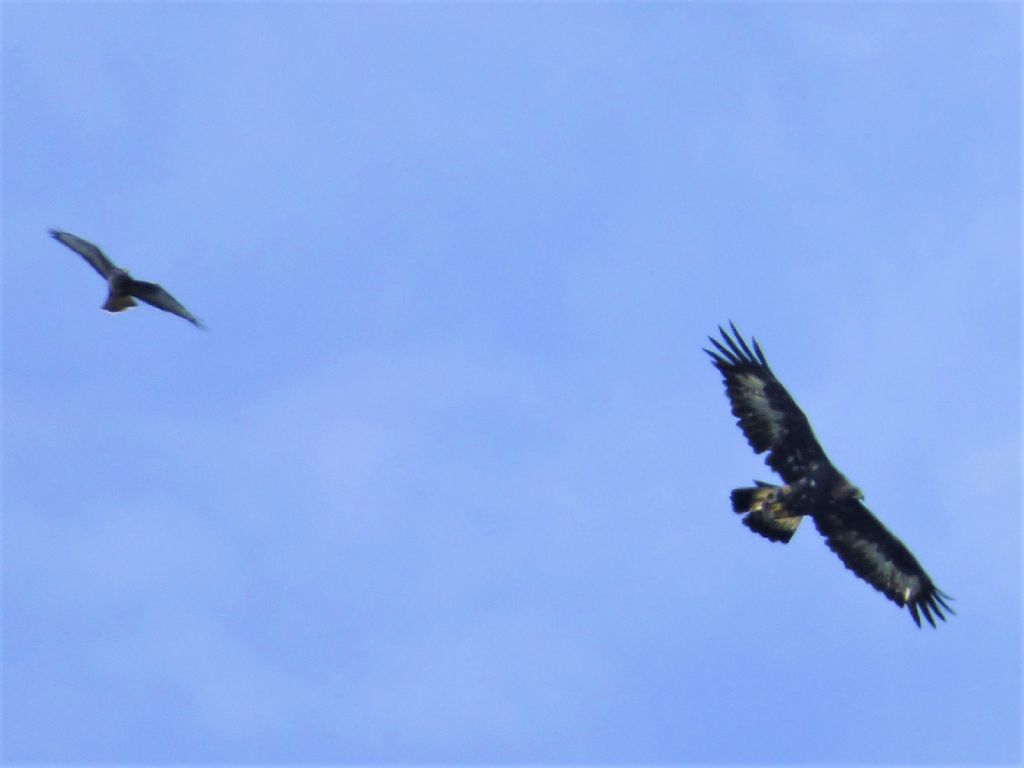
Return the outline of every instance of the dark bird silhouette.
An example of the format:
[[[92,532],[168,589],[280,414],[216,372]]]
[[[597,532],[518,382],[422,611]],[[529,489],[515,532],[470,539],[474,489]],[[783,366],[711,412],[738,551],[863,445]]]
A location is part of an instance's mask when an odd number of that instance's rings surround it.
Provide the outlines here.
[[[724,378],[726,391],[739,426],[757,455],[767,451],[765,463],[782,477],[782,487],[755,480],[755,486],[732,490],[731,500],[734,511],[745,515],[742,522],[753,531],[773,541],[788,543],[804,516],[811,517],[830,549],[837,554],[845,566],[901,607],[906,606],[916,624],[921,627],[920,614],[934,627],[933,615],[945,621],[943,610],[955,613],[944,600],[952,599],[937,588],[909,550],[862,503],[863,493],[832,465],[814,434],[807,418],[774,374],[756,340],[752,340],[753,350],[730,322],[732,336],[719,326],[724,344],[709,336],[715,351],[705,349]]]
[[[51,228],[49,232],[52,237],[77,253],[108,282],[108,296],[102,308],[110,313],[119,312],[137,305],[136,298],[159,309],[179,316],[200,328],[204,328],[203,324],[172,296],[158,284],[133,279],[126,270],[116,267],[97,246],[72,234]]]

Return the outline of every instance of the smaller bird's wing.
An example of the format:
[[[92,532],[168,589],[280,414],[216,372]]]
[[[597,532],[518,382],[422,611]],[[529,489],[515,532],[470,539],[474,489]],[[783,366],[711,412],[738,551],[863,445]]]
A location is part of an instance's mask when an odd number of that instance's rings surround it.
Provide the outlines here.
[[[105,280],[115,268],[115,267],[100,249],[93,244],[72,234],[52,228],[49,232],[51,236],[83,257]]]
[[[199,328],[206,327],[171,295],[158,284],[133,279],[125,288],[125,292],[161,310],[174,314],[187,320]]]
[[[936,587],[913,555],[901,541],[885,528],[859,500],[847,499],[826,506],[813,516],[816,527],[825,538],[827,544],[851,571],[874,587],[899,606],[908,608],[915,623],[920,626],[920,612],[934,628],[934,615],[945,621],[943,610],[955,613],[945,601],[951,598]]]

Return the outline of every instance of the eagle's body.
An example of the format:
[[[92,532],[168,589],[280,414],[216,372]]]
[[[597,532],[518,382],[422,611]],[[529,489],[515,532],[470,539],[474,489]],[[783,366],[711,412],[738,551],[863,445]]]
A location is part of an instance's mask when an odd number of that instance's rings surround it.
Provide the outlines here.
[[[812,518],[828,544],[849,569],[901,606],[907,606],[913,619],[920,627],[920,612],[934,626],[933,614],[944,621],[943,609],[953,613],[944,599],[949,597],[937,589],[909,550],[878,521],[862,503],[863,493],[832,465],[813,433],[807,418],[772,372],[755,339],[752,350],[732,325],[733,337],[720,328],[725,345],[711,337],[716,351],[706,350],[722,375],[739,426],[756,453],[768,452],[765,463],[779,474],[785,484],[778,486],[756,481],[756,486],[732,490],[731,499],[734,511],[745,515],[742,522],[755,532],[773,541],[789,542],[804,516]]]
[[[50,230],[51,236],[77,253],[106,280],[108,287],[108,296],[102,308],[109,312],[116,313],[137,305],[135,297],[161,310],[180,316],[200,328],[204,327],[200,321],[158,284],[133,279],[125,269],[114,266],[98,247],[87,241],[69,233],[57,230]]]

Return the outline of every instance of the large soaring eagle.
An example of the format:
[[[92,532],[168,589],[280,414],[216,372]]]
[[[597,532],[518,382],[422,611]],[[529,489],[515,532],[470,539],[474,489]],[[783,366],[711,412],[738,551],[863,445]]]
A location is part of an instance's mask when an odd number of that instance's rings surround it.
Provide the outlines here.
[[[133,279],[126,270],[114,266],[101,250],[93,244],[70,233],[50,229],[51,236],[83,257],[108,283],[108,296],[102,308],[109,312],[119,312],[137,305],[136,298],[162,310],[183,318],[200,328],[204,327],[200,321],[185,309],[178,301],[159,285],[143,281]]]
[[[804,516],[810,516],[827,543],[849,569],[901,607],[906,606],[916,624],[921,627],[920,612],[934,628],[934,615],[945,621],[944,610],[954,613],[945,600],[952,598],[937,589],[911,552],[862,504],[863,493],[832,465],[814,434],[807,418],[773,373],[757,341],[752,339],[753,350],[730,322],[733,336],[719,327],[724,343],[709,337],[716,351],[705,349],[724,378],[726,390],[739,425],[756,454],[768,452],[765,463],[780,475],[785,484],[778,486],[756,481],[755,487],[737,488],[730,493],[734,511],[745,515],[742,522],[753,531],[773,541],[788,543]]]

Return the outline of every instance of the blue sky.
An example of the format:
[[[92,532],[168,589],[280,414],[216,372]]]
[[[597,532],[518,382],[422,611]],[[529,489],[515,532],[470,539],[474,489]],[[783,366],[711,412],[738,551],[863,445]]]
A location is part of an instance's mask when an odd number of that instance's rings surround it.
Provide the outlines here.
[[[18,4],[3,5],[3,756],[15,762],[530,762],[979,763],[1020,760],[1021,524],[1020,8],[1012,4]],[[729,489],[771,476],[734,427],[718,377],[700,347],[728,318],[758,339],[838,466],[867,493],[866,504],[911,548],[960,613],[926,632],[844,568],[809,525],[785,548],[752,535],[728,509]],[[99,311],[105,287],[81,260],[45,235],[54,226],[92,240],[139,278],[160,281],[212,329],[207,333],[146,306],[118,316]]]

